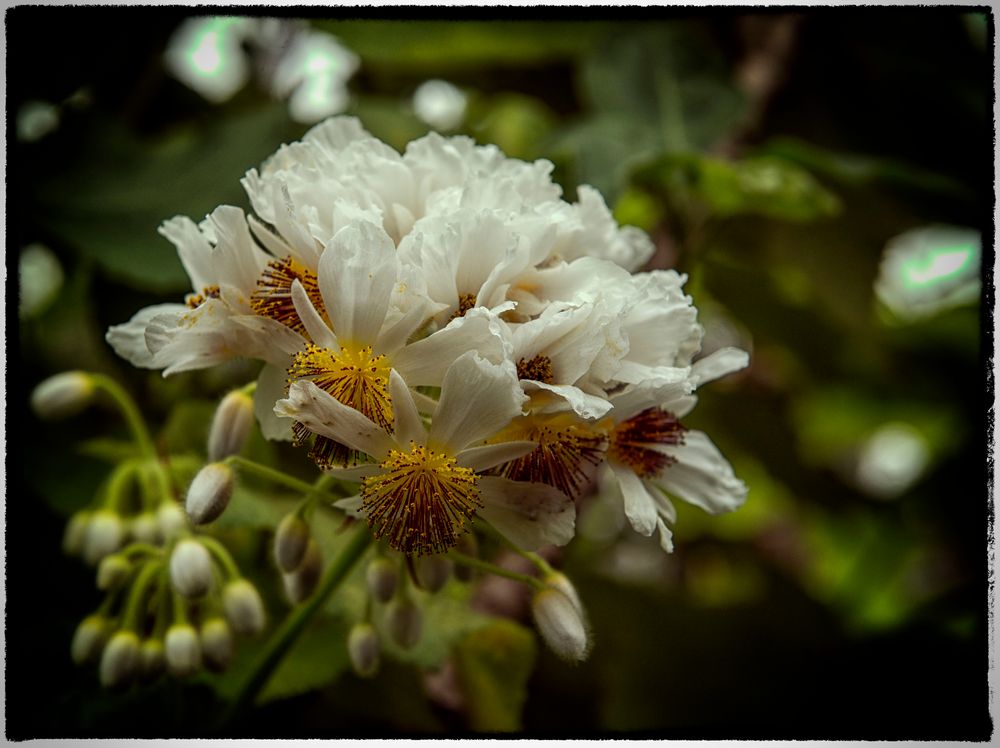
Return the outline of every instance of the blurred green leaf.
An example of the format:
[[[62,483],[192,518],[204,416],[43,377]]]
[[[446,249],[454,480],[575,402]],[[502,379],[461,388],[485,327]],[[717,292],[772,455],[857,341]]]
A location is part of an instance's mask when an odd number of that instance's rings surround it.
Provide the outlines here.
[[[510,158],[533,159],[542,155],[540,146],[556,126],[556,114],[540,100],[532,97],[516,94],[498,94],[483,101],[474,99],[470,104],[469,119],[472,124],[472,132],[479,142],[497,144]]]
[[[426,134],[430,129],[427,124],[418,119],[406,100],[396,97],[380,96],[359,96],[354,103],[352,113],[358,117],[370,133],[390,145],[401,153],[409,142]]]
[[[487,625],[464,636],[455,646],[454,662],[467,699],[469,724],[473,730],[487,732],[508,732],[521,729],[521,713],[527,694],[527,681],[532,672],[536,656],[535,637],[530,630],[512,621],[498,618]]]
[[[159,436],[160,441],[165,449],[173,454],[188,454],[205,455],[207,436],[215,408],[215,402],[205,399],[186,399],[177,403],[171,412]]]
[[[327,685],[350,667],[346,643],[349,627],[343,620],[318,616],[296,641],[266,685],[258,699],[262,703],[275,699],[288,697]]]

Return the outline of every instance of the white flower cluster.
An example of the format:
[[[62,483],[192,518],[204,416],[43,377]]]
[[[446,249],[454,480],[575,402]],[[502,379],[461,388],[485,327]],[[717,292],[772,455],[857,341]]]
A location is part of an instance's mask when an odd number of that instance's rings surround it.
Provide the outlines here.
[[[747,490],[706,435],[683,427],[680,420],[694,407],[697,386],[747,365],[747,353],[731,348],[697,359],[703,333],[682,276],[672,271],[635,272],[652,255],[652,242],[641,230],[618,227],[599,193],[583,185],[576,203],[563,201],[547,160],[525,163],[463,137],[425,136],[398,153],[366,132],[354,118],[332,118],[311,129],[300,142],[282,146],[259,170],[251,169],[242,181],[256,215],[223,205],[199,224],[177,216],[160,229],[176,247],[194,286],[185,303],[151,306],[107,333],[114,350],[137,366],[175,372],[211,366],[238,356],[263,360],[254,406],[265,436],[308,443],[315,463],[360,483],[359,496],[341,503],[366,519],[374,535],[409,556],[438,553],[453,547],[476,514],[525,549],[568,542],[575,532],[575,499],[601,467],[617,480],[632,527],[671,548],[670,524],[676,515],[667,493],[714,513],[740,506]]]

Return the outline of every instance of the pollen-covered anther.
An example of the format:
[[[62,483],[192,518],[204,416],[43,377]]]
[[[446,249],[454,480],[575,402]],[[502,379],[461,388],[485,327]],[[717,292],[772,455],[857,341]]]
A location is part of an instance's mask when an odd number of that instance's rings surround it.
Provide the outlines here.
[[[570,496],[575,496],[588,481],[587,467],[599,464],[603,456],[606,437],[582,424],[560,415],[546,420],[534,415],[515,420],[504,434],[504,439],[534,441],[538,445],[535,449],[523,456],[492,469],[490,473],[514,480],[548,484]]]
[[[547,384],[553,384],[554,378],[551,359],[543,355],[538,355],[530,359],[523,358],[518,361],[516,367],[519,380],[531,380],[541,382]]]
[[[220,287],[216,285],[204,287],[201,294],[188,294],[185,298],[185,304],[193,310],[210,298],[219,298],[220,294]]]
[[[386,538],[391,548],[408,555],[424,555],[443,552],[456,545],[468,521],[482,505],[479,496],[478,478],[472,469],[458,466],[454,458],[419,445],[412,445],[409,452],[392,450],[380,465],[381,473],[364,479],[361,492],[363,512],[376,539]]]
[[[292,286],[295,279],[301,283],[309,299],[315,308],[322,316],[326,313],[319,287],[316,273],[306,267],[289,256],[281,260],[273,260],[269,262],[257,284],[257,288],[251,297],[250,304],[252,309],[256,314],[276,320],[304,336],[308,337],[304,325],[298,315],[292,299]]]
[[[459,296],[459,303],[457,308],[452,314],[451,319],[462,317],[471,309],[475,307],[477,303],[477,298],[476,294],[468,293],[461,293]]]
[[[673,414],[658,408],[649,408],[614,427],[609,436],[609,456],[621,463],[630,467],[639,477],[652,477],[658,475],[677,460],[673,457],[655,449],[653,445],[664,445],[671,446],[684,444],[685,429]]]

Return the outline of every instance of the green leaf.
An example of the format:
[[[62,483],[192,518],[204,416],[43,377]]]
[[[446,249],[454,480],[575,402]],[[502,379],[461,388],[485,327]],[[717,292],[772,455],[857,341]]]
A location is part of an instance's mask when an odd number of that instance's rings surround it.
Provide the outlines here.
[[[473,133],[480,142],[497,144],[510,158],[533,159],[542,155],[539,146],[552,131],[556,121],[556,114],[539,99],[516,94],[502,94],[490,97],[485,103],[471,102],[468,120],[474,122]]]
[[[527,696],[527,681],[533,669],[536,656],[535,636],[530,630],[512,621],[497,618],[486,626],[464,636],[455,646],[454,661],[468,704],[469,725],[473,730],[488,732],[508,732],[521,729],[521,712]]]
[[[260,703],[296,695],[329,684],[350,667],[346,644],[349,627],[343,620],[327,617],[317,617],[306,629],[283,659],[258,698]]]

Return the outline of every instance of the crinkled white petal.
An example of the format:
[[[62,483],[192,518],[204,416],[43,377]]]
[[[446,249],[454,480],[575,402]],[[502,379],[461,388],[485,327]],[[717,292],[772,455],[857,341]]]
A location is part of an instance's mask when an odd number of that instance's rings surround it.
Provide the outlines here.
[[[749,365],[749,355],[746,351],[733,347],[725,347],[699,359],[692,366],[692,376],[697,387],[742,369]]]
[[[535,442],[518,440],[498,443],[465,449],[457,457],[457,464],[471,469],[477,472],[488,469],[523,456],[534,450],[538,446]]]
[[[579,388],[571,385],[552,385],[530,380],[522,380],[521,384],[526,392],[540,389],[555,394],[564,401],[567,406],[584,419],[592,420],[600,418],[609,412],[613,407],[611,402],[606,398],[586,393]],[[539,408],[540,412],[550,412],[563,409],[559,406],[543,406]]]
[[[645,536],[650,536],[657,525],[657,502],[656,497],[650,494],[642,480],[633,470],[610,459],[608,464],[616,479],[622,494],[625,514],[629,522],[635,531]]]
[[[743,504],[747,495],[747,486],[736,477],[729,463],[704,432],[688,430],[685,434],[684,444],[675,446],[657,446],[658,450],[675,458],[677,462],[666,468],[656,482],[670,493],[712,514],[717,514],[734,510]]]
[[[154,352],[150,351],[146,343],[146,329],[152,319],[170,315],[179,316],[191,310],[184,304],[162,304],[144,308],[135,314],[128,322],[110,327],[105,338],[117,354],[127,360],[134,366],[141,368],[160,368],[162,365]]]
[[[649,408],[659,407],[678,416],[671,406],[684,400],[692,390],[693,385],[690,379],[690,368],[661,368],[654,371],[658,376],[627,387],[610,395],[608,399],[613,405],[612,416],[617,424]]]
[[[520,482],[498,477],[486,476],[479,479],[480,495],[484,506],[479,510],[478,514],[518,547],[528,550],[536,550],[547,545],[564,545],[574,537],[576,512],[574,501],[548,484]]]
[[[192,283],[192,288],[199,293],[205,288],[214,284],[216,280],[216,276],[212,259],[212,247],[207,238],[190,218],[183,216],[176,216],[163,222],[157,231],[176,247],[179,258]]]

